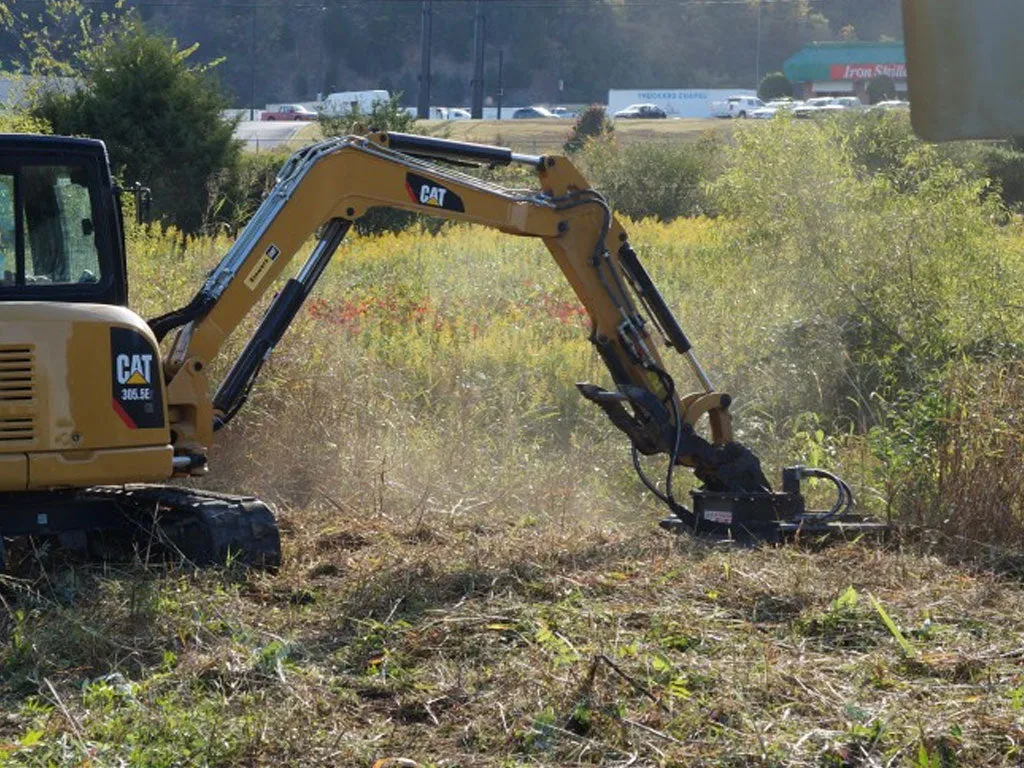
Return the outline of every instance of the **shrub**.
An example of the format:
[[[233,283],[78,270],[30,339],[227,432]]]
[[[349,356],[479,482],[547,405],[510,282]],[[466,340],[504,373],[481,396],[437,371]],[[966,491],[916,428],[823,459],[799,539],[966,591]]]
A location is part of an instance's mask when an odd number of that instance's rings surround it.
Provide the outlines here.
[[[375,131],[415,132],[416,117],[401,105],[402,93],[395,93],[388,100],[375,102],[369,112],[362,111],[357,105],[349,112],[337,115],[322,113],[318,116],[318,121],[324,136],[363,135]]]
[[[0,105],[0,133],[28,133],[45,134],[50,132],[50,125],[45,121],[15,109]]]
[[[53,91],[42,94],[34,110],[35,116],[49,123],[57,134],[88,135],[106,140],[115,174],[127,181],[140,181],[153,189],[155,213],[187,232],[196,232],[204,222],[220,177],[233,171],[239,159],[240,145],[233,137],[234,125],[220,117],[228,103],[205,66],[188,64],[196,48],[179,49],[176,43],[147,32],[138,21],[128,21],[83,55],[86,64],[79,89],[69,93]]]
[[[1024,457],[1024,369],[1020,363],[994,362],[983,364],[959,361],[940,377],[933,395],[896,413],[890,429],[873,434],[874,449],[898,470],[890,490],[893,505],[907,521],[941,531],[949,536],[944,548],[967,554],[978,553],[977,542],[997,545],[986,553],[998,561],[1010,550],[1024,550],[1024,475],[1019,471]]]
[[[856,168],[861,175],[882,174],[892,181],[913,186],[924,180],[920,175],[908,176],[904,171],[925,146],[914,134],[907,114],[902,112],[877,111],[864,113],[852,112],[842,113],[836,117],[837,129],[834,139],[847,149]],[[990,179],[997,184],[984,190],[984,195],[994,191],[1003,193],[1004,202],[1014,203],[1022,199],[1024,180],[1017,176],[1022,170],[1016,165],[1024,156],[1017,153],[1011,144],[974,142],[954,142],[943,145],[927,145],[936,158],[959,168],[972,180]],[[916,166],[917,175],[924,172],[924,168]]]
[[[635,219],[651,217],[666,221],[682,216],[695,216],[711,212],[704,185],[719,172],[722,142],[712,133],[695,142],[657,141],[621,146],[611,140],[590,141],[578,154],[578,162],[592,184],[605,195],[616,212]]]
[[[842,340],[845,361],[839,369],[813,371],[836,413],[866,424],[886,417],[886,402],[923,396],[933,385],[933,375],[961,356],[978,357],[1024,337],[1021,317],[1011,309],[1024,289],[1020,257],[1008,244],[1013,235],[991,227],[1003,214],[999,200],[982,194],[987,183],[944,158],[933,146],[917,145],[885,174],[862,174],[839,123],[816,124],[799,121],[774,121],[760,130],[736,132],[730,167],[715,186],[715,201],[736,224],[737,247],[773,281],[777,300],[825,334]]]
[[[1024,153],[1013,142],[980,145],[977,158],[982,173],[996,184],[1003,201],[1012,208],[1019,211],[1024,207]]]
[[[838,114],[838,135],[849,152],[850,159],[859,170],[871,174],[880,173],[891,174],[904,166],[909,155],[920,146],[920,141],[913,132],[908,116],[904,113],[888,111],[877,111],[864,113],[850,112]]]
[[[232,173],[221,176],[213,188],[214,202],[207,218],[225,226],[233,234],[245,225],[275,185],[278,172],[290,155],[286,150],[277,152],[243,153]]]
[[[773,72],[765,75],[759,84],[758,93],[759,98],[765,101],[793,96],[794,92],[792,84],[785,76],[782,72]]]
[[[573,153],[582,149],[586,142],[591,139],[604,139],[614,132],[614,124],[608,117],[606,108],[602,105],[594,104],[589,106],[577,116],[568,139],[562,148],[568,153]]]

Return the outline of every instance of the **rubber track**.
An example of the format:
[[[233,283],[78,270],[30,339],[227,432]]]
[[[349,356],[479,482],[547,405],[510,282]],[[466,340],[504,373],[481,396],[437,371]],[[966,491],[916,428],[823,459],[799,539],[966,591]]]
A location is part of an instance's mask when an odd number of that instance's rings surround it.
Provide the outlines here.
[[[273,513],[267,505],[254,497],[225,494],[175,486],[140,484],[123,486],[105,486],[86,489],[81,495],[105,498],[115,502],[141,531],[152,531],[154,518],[159,526],[158,534],[172,550],[198,566],[238,564],[275,571],[281,564],[280,534]]]

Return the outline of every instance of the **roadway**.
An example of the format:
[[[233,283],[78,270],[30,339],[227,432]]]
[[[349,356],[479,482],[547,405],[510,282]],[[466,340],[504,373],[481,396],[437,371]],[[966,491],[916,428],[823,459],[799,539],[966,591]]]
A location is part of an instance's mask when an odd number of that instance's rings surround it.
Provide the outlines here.
[[[289,142],[295,139],[302,128],[306,127],[310,123],[301,121],[246,121],[239,122],[235,130],[234,137],[245,142],[249,150],[256,151],[263,149],[275,149],[287,146]]]

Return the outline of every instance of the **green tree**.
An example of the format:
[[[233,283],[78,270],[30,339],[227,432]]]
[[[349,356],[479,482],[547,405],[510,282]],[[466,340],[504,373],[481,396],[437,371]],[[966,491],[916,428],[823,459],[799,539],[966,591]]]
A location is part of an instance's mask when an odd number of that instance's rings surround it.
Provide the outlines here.
[[[896,98],[896,87],[894,81],[889,76],[883,75],[879,75],[868,81],[867,90],[870,104],[877,104],[879,102]]]
[[[576,118],[569,137],[563,147],[565,151],[571,153],[582,149],[589,139],[599,139],[609,136],[614,130],[614,125],[608,117],[605,107],[599,104],[593,104],[581,112]]]
[[[54,91],[42,94],[32,113],[50,124],[55,133],[101,137],[107,144],[115,174],[126,181],[138,180],[153,188],[155,213],[188,232],[198,231],[208,218],[218,180],[232,173],[238,162],[241,146],[233,137],[234,124],[220,117],[227,102],[206,66],[189,63],[197,46],[181,49],[175,42],[148,32],[137,19],[130,19],[104,37],[96,47],[82,53],[84,69],[80,74],[81,87],[71,92]]]
[[[773,72],[765,75],[760,84],[758,90],[758,94],[761,99],[765,101],[793,96],[793,88],[792,84],[785,76],[782,72]]]

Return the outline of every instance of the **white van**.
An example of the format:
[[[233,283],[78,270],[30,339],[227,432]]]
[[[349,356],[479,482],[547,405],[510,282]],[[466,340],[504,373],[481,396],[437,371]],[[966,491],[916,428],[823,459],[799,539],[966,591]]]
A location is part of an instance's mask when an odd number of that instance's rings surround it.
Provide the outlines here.
[[[321,111],[329,115],[340,115],[347,114],[358,108],[362,112],[369,112],[375,103],[388,101],[390,97],[389,92],[385,90],[368,90],[364,91],[340,92],[329,94],[321,105]]]
[[[756,96],[734,95],[723,101],[712,102],[711,113],[713,117],[726,118],[748,118],[755,110],[765,107],[764,103]]]

